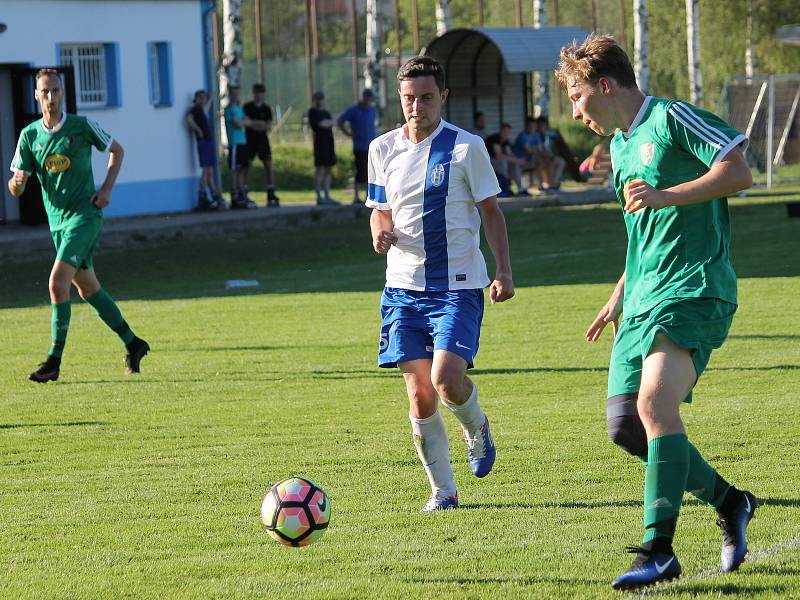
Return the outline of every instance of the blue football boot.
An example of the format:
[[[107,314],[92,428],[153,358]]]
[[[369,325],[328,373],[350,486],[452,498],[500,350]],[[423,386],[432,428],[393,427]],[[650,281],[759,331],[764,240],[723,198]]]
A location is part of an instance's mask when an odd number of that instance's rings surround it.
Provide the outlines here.
[[[744,562],[747,551],[746,529],[755,512],[756,506],[756,498],[750,491],[740,491],[741,497],[739,502],[730,514],[725,514],[718,512],[719,517],[717,522],[720,527],[723,538],[721,553],[721,567],[724,572],[735,571]]]
[[[481,478],[487,476],[492,469],[496,456],[496,448],[492,438],[488,423],[488,419],[484,418],[484,422],[480,429],[476,431],[474,437],[470,437],[469,433],[464,428],[462,431],[467,448],[467,456],[472,471],[475,476]]]
[[[422,513],[428,513],[436,511],[454,509],[458,507],[458,500],[457,493],[450,495],[446,495],[443,493],[434,493],[429,499],[420,511]]]
[[[647,550],[639,547],[630,547],[626,550],[637,555],[629,569],[612,582],[612,588],[619,590],[631,590],[651,585],[663,581],[667,581],[678,577],[681,573],[681,567],[675,554]]]

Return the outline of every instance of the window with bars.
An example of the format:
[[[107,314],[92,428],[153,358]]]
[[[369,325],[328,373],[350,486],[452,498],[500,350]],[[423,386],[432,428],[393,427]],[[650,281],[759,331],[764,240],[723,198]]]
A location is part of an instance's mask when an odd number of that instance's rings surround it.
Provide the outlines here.
[[[62,65],[73,67],[75,78],[77,107],[82,108],[95,108],[115,106],[120,106],[120,97],[119,82],[117,76],[118,69],[117,60],[117,45],[108,43],[82,43],[80,44],[61,44],[59,49],[60,61]]]
[[[171,45],[167,42],[151,42],[147,44],[148,58],[150,102],[154,107],[164,107],[171,106],[173,102],[171,65]]]

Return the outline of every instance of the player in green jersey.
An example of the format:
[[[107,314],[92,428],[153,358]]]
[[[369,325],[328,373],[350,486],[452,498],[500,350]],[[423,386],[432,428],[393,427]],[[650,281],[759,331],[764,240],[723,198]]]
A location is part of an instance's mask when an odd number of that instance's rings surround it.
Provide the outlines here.
[[[714,115],[683,102],[647,96],[638,89],[629,58],[611,37],[593,34],[582,43],[563,48],[556,76],[571,100],[573,116],[599,135],[613,135],[611,150],[615,188],[623,213],[628,235],[626,269],[611,296],[585,334],[588,341],[596,341],[609,322],[615,334],[609,372],[607,416],[610,439],[645,463],[644,510],[645,537],[629,570],[612,582],[614,589],[630,589],[677,577],[682,570],[671,546],[684,490],[716,509],[723,537],[721,561],[723,571],[737,570],[747,553],[746,529],[756,507],[754,494],[731,487],[704,459],[688,439],[680,414],[681,403],[690,401],[692,389],[707,364],[712,350],[720,347],[726,337],[736,308],[736,277],[729,258],[730,227],[726,197],[749,187],[753,180],[743,154],[747,139]]]
[[[57,380],[71,316],[70,285],[75,284],[81,297],[93,306],[99,316],[120,338],[126,347],[126,373],[137,373],[140,369],[140,361],[149,352],[149,345],[133,333],[111,296],[102,288],[93,268],[92,255],[102,230],[102,209],[109,204],[113,187],[120,169],[124,152],[120,144],[94,122],[84,117],[69,115],[62,111],[62,85],[58,73],[51,69],[42,69],[36,75],[36,97],[44,117],[28,125],[21,133],[11,167],[14,174],[8,182],[10,193],[18,198],[24,192],[28,178],[34,173],[39,179],[51,233],[56,249],[56,258],[49,277],[49,288],[52,305],[52,343],[47,358],[28,378],[41,383]],[[110,153],[106,179],[99,190],[95,190],[91,162],[91,146]]]

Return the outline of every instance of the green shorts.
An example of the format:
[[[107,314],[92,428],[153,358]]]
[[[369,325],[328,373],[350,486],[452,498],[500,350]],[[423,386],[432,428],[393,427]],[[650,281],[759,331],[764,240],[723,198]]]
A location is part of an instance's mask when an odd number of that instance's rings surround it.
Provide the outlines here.
[[[70,264],[79,270],[91,269],[93,265],[92,255],[102,233],[102,219],[98,217],[79,221],[62,229],[51,231],[51,235],[56,249],[56,259]]]
[[[708,364],[712,350],[719,348],[727,337],[737,305],[715,298],[672,298],[664,301],[646,313],[623,320],[615,338],[611,356],[608,381],[608,397],[639,392],[643,360],[649,354],[657,333],[663,333],[679,346],[691,350],[691,356],[698,379]],[[684,401],[691,402],[691,392]]]

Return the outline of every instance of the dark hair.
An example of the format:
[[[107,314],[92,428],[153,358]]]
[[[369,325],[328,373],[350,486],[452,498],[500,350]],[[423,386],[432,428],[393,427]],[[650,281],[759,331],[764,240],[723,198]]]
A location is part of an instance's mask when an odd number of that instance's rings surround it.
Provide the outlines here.
[[[501,129],[508,128],[508,129],[512,129],[512,127],[509,123],[505,122],[504,121],[501,125]]]
[[[41,68],[36,72],[35,77],[35,81],[38,81],[39,78],[44,77],[54,76],[60,78],[58,71],[52,68]]]
[[[206,91],[203,89],[199,89],[197,90],[196,90],[193,97],[195,101],[201,95],[206,95]]]
[[[261,93],[265,92],[265,86],[261,83],[255,83],[252,87],[253,94],[254,93]]]
[[[445,79],[445,73],[443,68],[440,63],[430,56],[418,56],[407,61],[399,70],[397,76],[398,85],[402,81],[419,77],[430,76],[434,77],[437,87],[441,92],[446,88]]]
[[[555,73],[561,87],[566,90],[568,78],[572,77],[579,81],[594,83],[601,77],[611,77],[623,88],[631,88],[636,87],[636,80],[634,71],[628,56],[612,36],[591,33],[579,46],[574,40],[570,46],[566,46],[561,49],[559,66]]]
[[[538,119],[530,116],[528,116],[525,121],[526,125],[532,123],[537,123],[538,121]]]

